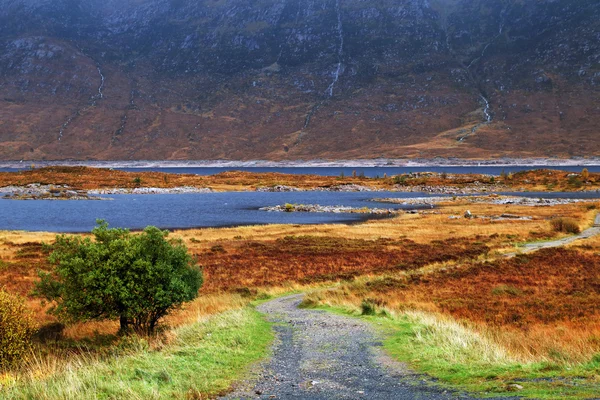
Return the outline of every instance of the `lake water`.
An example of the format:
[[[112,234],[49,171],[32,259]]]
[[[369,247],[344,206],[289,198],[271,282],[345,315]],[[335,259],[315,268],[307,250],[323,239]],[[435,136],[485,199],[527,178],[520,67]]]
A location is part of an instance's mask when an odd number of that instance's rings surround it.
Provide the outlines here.
[[[58,201],[40,200],[34,201],[0,200],[0,230],[16,230],[66,232],[88,232],[94,227],[96,219],[105,219],[114,227],[124,227],[132,229],[140,229],[148,225],[153,225],[164,229],[177,228],[216,227],[263,224],[298,224],[353,223],[376,217],[363,214],[308,213],[287,213],[259,211],[260,207],[289,203],[331,205],[340,205],[358,207],[404,208],[411,209],[416,207],[370,202],[371,198],[388,198],[429,197],[422,193],[372,192],[302,192],[280,193],[235,192],[225,193],[158,195],[110,195],[111,201]],[[528,197],[559,198],[600,198],[600,192],[582,193],[519,193]]]
[[[499,176],[503,171],[507,173],[541,168],[546,169],[560,170],[572,172],[581,172],[582,168],[587,168],[591,172],[600,172],[600,166],[561,166],[557,167],[549,166],[509,166],[505,167],[489,166],[471,166],[449,167],[432,166],[430,167],[387,167],[382,167],[288,167],[284,168],[274,167],[241,167],[237,168],[229,167],[173,167],[161,168],[157,167],[149,168],[114,168],[121,170],[133,172],[163,172],[181,174],[211,175],[232,170],[254,172],[274,172],[290,174],[308,174],[326,176],[339,176],[343,173],[346,176],[352,176],[353,172],[359,175],[363,174],[368,177],[383,177],[385,173],[389,176],[414,172],[441,172],[461,174],[475,173]],[[16,169],[0,168],[0,171],[5,172],[24,170],[28,168]]]

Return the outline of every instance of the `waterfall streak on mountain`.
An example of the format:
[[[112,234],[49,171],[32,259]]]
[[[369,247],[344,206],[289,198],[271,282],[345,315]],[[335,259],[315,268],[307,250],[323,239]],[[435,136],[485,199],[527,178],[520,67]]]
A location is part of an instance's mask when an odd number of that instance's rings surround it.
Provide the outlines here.
[[[334,78],[332,82],[329,86],[327,90],[329,97],[333,97],[334,88],[338,81],[343,67],[342,61],[343,49],[344,45],[343,28],[341,16],[340,0],[336,0],[336,6],[337,18],[338,22],[337,27],[340,43],[338,50],[338,62],[336,70],[334,73]]]
[[[484,113],[486,120],[487,123],[491,123],[493,119],[492,115],[490,113],[490,104],[487,98],[482,94],[480,96],[485,103],[484,112]]]
[[[98,65],[97,69],[99,74],[101,78],[101,83],[98,89],[99,97],[99,99],[103,99],[103,89],[105,81],[105,78],[102,72],[100,67]]]

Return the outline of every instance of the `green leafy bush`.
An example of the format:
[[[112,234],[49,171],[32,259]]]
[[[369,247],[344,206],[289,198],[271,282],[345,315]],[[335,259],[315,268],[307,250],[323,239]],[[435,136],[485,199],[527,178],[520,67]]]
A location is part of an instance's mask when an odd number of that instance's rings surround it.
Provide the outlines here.
[[[19,297],[13,296],[0,289],[0,370],[14,366],[18,362],[26,358],[31,345],[31,337],[35,330],[33,319],[31,313],[26,307],[23,300]]]
[[[98,221],[98,226],[93,230],[94,240],[77,236],[57,236],[49,261],[56,266],[51,273],[40,273],[41,280],[36,284],[36,293],[55,304],[51,311],[66,320],[96,320],[119,319],[122,333],[132,329],[141,333],[152,333],[160,319],[182,304],[195,298],[203,281],[201,271],[195,264],[181,240],[167,240],[168,232],[149,226],[140,234],[131,234],[127,229],[109,229],[106,221]]]

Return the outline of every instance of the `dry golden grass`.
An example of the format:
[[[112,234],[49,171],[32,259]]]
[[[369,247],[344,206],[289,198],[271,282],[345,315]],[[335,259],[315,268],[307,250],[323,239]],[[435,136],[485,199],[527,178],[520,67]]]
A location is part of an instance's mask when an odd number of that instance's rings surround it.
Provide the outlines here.
[[[445,240],[453,238],[467,238],[479,236],[504,235],[511,235],[511,242],[557,237],[557,233],[552,232],[548,220],[554,217],[567,216],[580,220],[583,229],[592,226],[596,210],[589,210],[590,203],[563,205],[551,207],[532,207],[513,205],[470,204],[466,202],[451,202],[442,205],[436,212],[440,214],[403,214],[391,219],[369,221],[361,224],[349,225],[278,225],[199,229],[176,231],[175,235],[182,237],[193,251],[197,252],[211,247],[216,243],[227,243],[234,241],[274,240],[287,236],[308,236],[372,240],[405,238],[416,242],[425,244],[435,240]],[[450,219],[449,216],[462,216],[467,209],[477,216],[490,217],[508,213],[523,216],[532,216],[533,220],[509,220],[495,221],[487,219]]]

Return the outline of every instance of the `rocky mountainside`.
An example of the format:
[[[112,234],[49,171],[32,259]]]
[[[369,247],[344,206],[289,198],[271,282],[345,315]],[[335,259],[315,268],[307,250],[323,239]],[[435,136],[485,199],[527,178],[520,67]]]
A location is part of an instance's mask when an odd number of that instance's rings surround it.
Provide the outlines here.
[[[291,159],[400,157],[564,157],[600,155],[600,2],[596,0],[23,0],[0,0],[0,159],[125,159]]]

